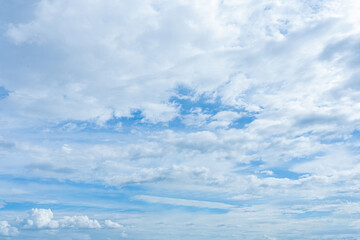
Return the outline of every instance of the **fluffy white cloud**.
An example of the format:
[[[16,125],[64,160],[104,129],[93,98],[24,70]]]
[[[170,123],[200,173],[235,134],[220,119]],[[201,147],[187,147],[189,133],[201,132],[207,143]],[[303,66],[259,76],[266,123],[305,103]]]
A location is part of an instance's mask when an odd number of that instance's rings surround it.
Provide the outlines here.
[[[60,46],[64,46],[64,51],[60,59],[65,71],[49,76],[52,83],[41,89],[33,85],[5,82],[5,87],[14,91],[7,101],[12,104],[23,102],[22,109],[26,105],[31,108],[44,101],[48,102],[34,114],[48,115],[50,113],[57,118],[69,118],[82,120],[97,119],[99,123],[114,116],[127,116],[132,109],[141,109],[147,121],[154,122],[168,121],[177,115],[177,107],[166,102],[171,95],[171,89],[175,87],[180,83],[166,71],[178,63],[217,46],[223,38],[217,30],[221,29],[208,24],[208,14],[215,16],[215,5],[211,4],[205,8],[198,4],[194,6],[192,2],[179,2],[167,3],[159,1],[146,1],[126,3],[121,3],[117,1],[110,1],[106,3],[96,2],[80,2],[42,1],[38,4],[34,20],[28,23],[9,26],[8,35],[18,44],[35,44],[56,49]],[[38,79],[44,83],[49,79]],[[81,110],[87,105],[87,110]],[[77,66],[76,70],[71,66]],[[84,10],[83,5],[87,6]]]
[[[53,219],[53,214],[51,210],[52,209],[38,209],[36,208],[31,210],[31,212],[29,216],[25,221],[25,223],[24,227],[27,228],[58,228],[59,226],[59,222]]]
[[[12,227],[7,221],[0,221],[0,235],[6,236],[10,236],[17,235],[18,233],[18,229],[16,227]]]
[[[97,220],[93,220],[88,218],[88,216],[66,216],[59,220],[59,222],[60,226],[64,228],[101,228],[101,226]]]
[[[113,1],[102,2],[72,1],[49,1],[43,0],[37,4],[34,19],[26,23],[11,25],[8,30],[8,35],[19,47],[29,44],[62,52],[55,63],[48,55],[43,61],[50,61],[51,65],[59,64],[60,68],[52,73],[35,68],[30,72],[25,72],[24,80],[4,80],[3,85],[12,92],[5,100],[8,112],[14,107],[27,116],[38,116],[56,119],[96,120],[101,123],[115,116],[128,116],[133,109],[141,109],[147,122],[167,122],[179,114],[177,106],[169,103],[169,99],[175,92],[171,90],[179,85],[188,86],[197,93],[215,93],[225,103],[252,110],[261,109],[264,103],[260,96],[270,104],[275,104],[271,98],[290,77],[292,82],[310,75],[319,70],[306,65],[302,66],[298,62],[312,63],[329,39],[346,34],[345,29],[327,27],[333,23],[326,24],[327,34],[320,24],[337,15],[337,1],[329,1],[316,4],[298,1],[291,2],[267,0],[261,3],[254,1],[244,1],[240,3],[232,1],[176,1],[169,3],[154,0],[125,2]],[[348,15],[348,8],[342,8],[341,15],[345,20]],[[303,90],[294,95],[301,98]],[[307,69],[303,77],[300,69]],[[286,94],[288,89],[282,87]],[[313,28],[305,28],[308,24]],[[29,80],[34,84],[26,84]],[[306,51],[311,45],[311,51]],[[281,92],[275,96],[281,97]]]
[[[22,114],[60,121],[67,119],[96,121],[100,124],[113,117],[129,116],[133,110],[140,109],[143,123],[167,122],[177,116],[188,126],[205,128],[206,131],[154,133],[150,136],[138,135],[141,143],[122,143],[118,146],[99,145],[93,146],[77,146],[70,143],[63,144],[62,149],[66,156],[53,148],[43,149],[37,146],[33,149],[17,144],[36,161],[28,168],[30,172],[41,172],[44,176],[65,175],[72,179],[85,179],[93,169],[98,178],[120,183],[157,181],[171,176],[172,165],[182,165],[194,169],[205,168],[224,179],[232,175],[231,169],[238,163],[247,163],[260,160],[264,162],[264,168],[279,166],[296,158],[304,158],[325,152],[332,147],[331,140],[340,139],[345,140],[359,125],[360,118],[357,100],[358,90],[352,77],[357,71],[350,63],[356,61],[357,56],[348,50],[356,46],[356,40],[359,33],[355,28],[344,28],[359,21],[346,4],[339,9],[339,1],[320,2],[250,1],[213,1],[204,5],[202,1],[183,1],[168,3],[153,1],[122,3],[117,1],[99,2],[44,1],[38,2],[33,20],[26,23],[11,25],[8,30],[8,35],[19,47],[34,46],[56,50],[61,48],[63,53],[58,59],[61,72],[40,74],[43,69],[34,68],[34,72],[16,81],[2,79],[4,86],[11,91],[9,96],[1,101],[6,112],[18,111]],[[193,90],[193,96],[181,96],[195,103],[201,95],[225,107],[246,110],[256,119],[243,129],[218,129],[229,125],[243,115],[234,111],[219,109],[213,114],[198,106],[191,109],[189,114],[180,115],[181,103],[169,102],[170,97],[178,95],[174,89],[180,85]],[[64,123],[64,132],[73,131],[77,128],[75,123]],[[63,160],[49,163],[49,157]],[[49,167],[38,167],[45,161]],[[25,81],[30,76],[31,85]],[[112,168],[120,170],[117,174]]]
[[[36,208],[31,210],[29,217],[24,220],[24,228],[48,228],[52,229],[61,228],[101,228],[101,226],[96,219],[91,219],[87,216],[65,216],[61,218],[54,219],[53,212],[49,209],[38,209]]]

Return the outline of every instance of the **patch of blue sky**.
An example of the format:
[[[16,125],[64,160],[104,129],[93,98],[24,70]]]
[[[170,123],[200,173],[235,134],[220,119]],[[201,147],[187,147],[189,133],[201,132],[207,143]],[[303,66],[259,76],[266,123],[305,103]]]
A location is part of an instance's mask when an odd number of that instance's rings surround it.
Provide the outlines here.
[[[76,207],[65,204],[53,203],[51,204],[41,203],[30,201],[26,201],[22,202],[5,202],[4,208],[0,208],[0,212],[15,211],[28,211],[33,208],[49,209],[56,210],[68,211],[75,210],[88,210],[92,208],[90,207],[78,206]]]
[[[42,208],[45,206],[41,204],[37,204],[31,201],[24,201],[22,202],[4,202],[4,205],[1,209],[0,207],[0,212],[7,211],[28,211],[29,209],[36,208]]]
[[[111,202],[114,207],[116,203],[127,203],[133,194],[136,193],[134,189],[126,190],[110,186],[104,186],[104,184],[96,184],[82,183],[65,180],[58,180],[54,178],[26,178],[12,177],[8,175],[0,175],[0,182],[19,188],[28,188],[33,190],[21,194],[39,202],[45,202],[42,200],[49,200],[53,201],[52,206],[59,205],[57,200],[73,203],[77,208],[80,206],[90,207],[93,205],[98,207],[105,202]],[[86,205],[80,200],[86,200],[93,204]],[[7,202],[3,210],[10,206]],[[41,193],[39,197],[35,195]]]
[[[0,87],[0,100],[5,98],[9,96],[9,91],[5,88],[1,86]]]
[[[289,170],[286,168],[270,168],[267,170],[269,170],[273,173],[272,177],[281,178],[285,178],[289,179],[296,180],[302,177],[305,174],[293,172]]]
[[[245,116],[238,119],[232,122],[229,126],[229,128],[236,128],[240,129],[244,128],[249,124],[255,120],[257,118],[253,115],[251,116]]]
[[[351,134],[351,138],[350,141],[353,140],[360,140],[360,129],[358,129],[354,130]]]
[[[0,23],[8,23],[10,22],[14,24],[21,23],[32,20],[34,16],[36,5],[37,7],[38,0],[17,0],[13,1],[0,1]],[[7,24],[0,24],[0,29],[2,28],[7,29]]]
[[[15,211],[27,211],[33,208],[41,208],[57,210],[61,211],[65,211],[103,213],[122,213],[135,212],[140,213],[148,210],[148,208],[144,207],[144,203],[135,203],[129,200],[126,201],[118,199],[114,200],[105,199],[101,198],[96,199],[94,195],[90,195],[82,196],[76,195],[71,199],[67,198],[66,193],[59,202],[53,202],[49,203],[38,201],[5,201],[4,206],[0,208],[0,212]],[[75,199],[78,202],[74,202]]]
[[[32,201],[4,201],[4,206],[0,211],[21,211],[33,208],[50,208],[54,210],[71,211],[112,212],[135,212],[152,211],[155,209],[158,211],[173,209],[177,209],[192,212],[199,211],[213,213],[225,213],[229,210],[218,208],[213,208],[197,206],[187,206],[158,203],[151,203],[139,200],[134,200],[133,197],[137,195],[150,194],[156,193],[151,188],[138,185],[131,185],[120,188],[101,185],[103,184],[92,184],[73,182],[68,180],[64,181],[51,178],[50,179],[38,178],[21,178],[1,175],[0,180],[10,181],[14,184],[32,188],[34,192],[29,195],[26,193],[24,199],[35,199]],[[219,200],[215,195],[206,197],[200,195],[192,197],[190,200],[203,201],[209,202]],[[167,194],[163,192],[163,197],[177,197],[173,195]],[[31,195],[41,194],[40,199]],[[221,203],[229,204],[233,201],[223,201]],[[183,195],[179,195],[178,197],[185,197]],[[86,204],[82,203],[86,200]]]
[[[285,162],[280,165],[277,167],[271,167],[265,168],[265,162],[261,160],[253,161],[252,161],[248,163],[237,163],[236,167],[234,168],[236,173],[243,174],[254,174],[262,178],[266,177],[285,178],[293,180],[295,180],[299,179],[305,175],[307,174],[302,173],[297,173],[290,170],[289,169],[291,166],[292,162],[301,163],[299,162],[304,162],[308,161],[314,157],[312,156],[313,157],[299,158],[294,158],[289,162]]]
[[[91,193],[91,192],[96,191],[102,192],[111,193],[111,191],[117,191],[118,189],[119,188],[113,186],[105,185],[102,182],[96,183],[77,182],[68,180],[69,179],[62,179],[38,177],[30,177],[26,178],[22,177],[15,177],[11,175],[7,174],[1,174],[0,176],[0,180],[4,181],[8,181],[13,183],[22,185],[31,184],[39,184],[45,187],[48,186],[68,186],[69,190],[74,189],[84,189],[84,191]],[[134,191],[135,188],[131,188],[131,191]]]
[[[298,164],[307,162],[312,161],[317,158],[325,156],[327,153],[323,151],[320,151],[318,152],[300,157],[295,157],[291,158],[287,161],[286,161],[279,163],[277,168],[283,169],[290,168],[294,165],[292,164]]]

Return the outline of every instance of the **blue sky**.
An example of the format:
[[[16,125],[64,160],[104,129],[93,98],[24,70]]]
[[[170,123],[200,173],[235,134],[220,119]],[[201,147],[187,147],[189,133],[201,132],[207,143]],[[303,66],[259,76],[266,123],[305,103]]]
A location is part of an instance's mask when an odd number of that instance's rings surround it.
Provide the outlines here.
[[[128,239],[136,240],[189,239],[199,240],[254,239],[278,240],[301,239],[359,239],[360,231],[360,137],[360,82],[359,78],[360,2],[351,0],[307,1],[259,0],[134,0],[130,1],[2,0],[0,7],[0,239],[105,239],[109,240]]]

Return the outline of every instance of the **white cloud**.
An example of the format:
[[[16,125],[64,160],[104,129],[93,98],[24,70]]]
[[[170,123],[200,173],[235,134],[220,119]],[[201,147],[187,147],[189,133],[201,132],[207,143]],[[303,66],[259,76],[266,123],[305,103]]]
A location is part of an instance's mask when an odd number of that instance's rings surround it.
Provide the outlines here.
[[[178,81],[164,72],[178,63],[216,46],[223,37],[217,33],[218,29],[207,23],[209,19],[207,13],[214,15],[216,10],[198,5],[193,6],[192,2],[179,2],[167,3],[155,1],[146,1],[127,3],[121,3],[117,1],[110,1],[106,3],[95,2],[89,3],[85,1],[74,3],[70,0],[65,4],[60,1],[41,1],[37,6],[35,19],[28,23],[9,26],[8,35],[18,44],[36,44],[53,48],[64,46],[66,50],[62,62],[68,69],[65,74],[70,74],[70,79],[60,72],[57,76],[51,76],[51,83],[62,83],[55,88],[50,87],[33,89],[34,86],[9,82],[5,84],[8,88],[17,90],[7,100],[13,104],[18,104],[22,102],[34,108],[39,103],[46,102],[32,116],[52,113],[55,118],[68,118],[80,120],[97,119],[99,123],[106,121],[114,115],[119,116],[128,116],[132,109],[141,109],[145,115],[145,119],[151,122],[161,122],[170,120],[177,115],[177,107],[166,102],[171,95],[171,89],[177,86]],[[71,79],[77,74],[68,68],[68,64],[78,66],[80,73],[75,84]],[[38,79],[45,82],[49,79]],[[100,79],[104,84],[97,83]],[[81,6],[86,5],[86,10]],[[86,111],[82,108],[86,105]]]
[[[217,113],[211,118],[215,120],[208,124],[209,127],[227,127],[235,120],[241,117],[243,115],[241,114],[236,112],[228,111],[222,111]]]
[[[36,228],[40,229],[44,228],[46,229],[51,228],[49,229],[66,228],[101,228],[101,226],[96,219],[91,219],[87,216],[65,216],[61,218],[54,219],[53,212],[49,209],[38,209],[36,208],[31,210],[31,212],[28,217],[29,218],[24,219],[24,228]]]
[[[124,228],[124,226],[116,222],[114,222],[110,220],[105,220],[105,226],[109,227],[110,228]]]
[[[0,235],[7,236],[13,236],[18,234],[18,229],[16,227],[12,227],[7,221],[0,221]]]
[[[60,226],[59,225],[58,221],[53,219],[53,214],[51,210],[52,209],[38,209],[36,208],[31,210],[31,212],[29,216],[25,221],[25,223],[24,227],[27,228],[57,228]]]
[[[254,199],[261,198],[261,196],[259,196],[248,194],[244,194],[242,195],[234,196],[229,199],[234,200],[249,200]]]
[[[137,185],[150,189],[159,197],[139,195],[136,199],[153,203],[212,208],[231,209],[227,217],[234,222],[245,219],[239,226],[257,231],[259,221],[272,238],[281,229],[293,229],[309,230],[315,222],[325,226],[326,222],[340,224],[346,213],[345,207],[339,209],[344,213],[310,221],[291,219],[290,214],[320,210],[310,204],[300,209],[293,207],[293,202],[315,200],[320,202],[357,196],[359,161],[358,149],[360,145],[356,131],[360,129],[360,121],[358,53],[360,33],[359,3],[355,1],[280,1],[276,0],[172,1],[76,1],[38,1],[30,20],[9,25],[7,35],[14,45],[7,45],[19,51],[36,51],[40,57],[29,54],[19,64],[3,68],[0,84],[10,93],[0,99],[2,118],[0,126],[4,135],[0,140],[0,155],[6,160],[0,172],[17,176],[38,179],[48,178],[114,186]],[[35,209],[24,223],[25,227],[46,229],[65,228],[100,228],[99,221],[85,216],[69,216],[56,219],[50,209]],[[231,205],[220,203],[226,200],[267,201],[271,204],[248,207],[249,212],[234,209]],[[105,121],[114,118],[131,117],[138,109],[143,119],[116,123],[115,129],[122,131],[115,134]],[[245,116],[252,116],[255,120],[241,128],[234,128],[231,123]],[[190,200],[194,193],[219,199],[217,203]],[[169,122],[177,117],[186,127],[173,127]],[[165,193],[176,193],[179,199],[160,196]],[[116,227],[118,223],[108,220],[104,223],[109,228]],[[189,89],[189,94],[178,94],[178,88]],[[214,227],[223,218],[213,217]],[[31,131],[27,130],[45,128],[49,131]],[[286,202],[281,210],[276,202]],[[21,191],[17,195],[29,194]],[[239,235],[238,239],[249,239]]]
[[[271,176],[272,175],[274,175],[274,172],[269,170],[262,170],[258,171],[259,173]]]
[[[25,23],[9,25],[8,36],[18,45],[35,44],[56,50],[60,48],[64,50],[59,60],[64,70],[44,78],[38,73],[25,73],[27,79],[36,77],[30,81],[37,84],[27,84],[19,80],[3,82],[6,88],[14,90],[6,100],[9,105],[8,111],[14,106],[28,115],[59,119],[94,120],[100,124],[114,116],[128,116],[133,109],[141,109],[148,122],[167,122],[179,114],[177,106],[168,103],[168,99],[174,94],[173,88],[182,84],[191,88],[197,93],[214,93],[225,103],[253,110],[262,108],[257,95],[268,95],[267,90],[276,90],[272,84],[278,82],[280,86],[287,76],[296,76],[299,60],[312,60],[321,48],[339,29],[331,31],[315,41],[305,34],[316,34],[303,28],[330,18],[337,8],[329,3],[314,5],[297,1],[289,3],[269,0],[262,3],[251,1],[245,1],[240,4],[232,1],[214,1],[204,4],[203,0],[191,1],[174,1],[170,3],[159,1],[135,1],[123,3],[116,1],[98,2],[76,1],[43,1],[38,2],[33,20]],[[279,49],[279,45],[288,49],[299,42],[303,44],[294,51],[278,51],[275,60],[270,66],[268,62],[275,57],[273,49]],[[290,54],[297,56],[296,61],[285,57]],[[311,52],[306,50],[311,43]],[[281,62],[284,57],[289,62]],[[44,71],[38,68],[33,71]],[[297,31],[303,32],[303,37]]]
[[[68,144],[64,144],[62,147],[62,150],[66,153],[71,153],[72,149],[71,148]]]
[[[62,228],[101,228],[101,226],[97,220],[89,219],[88,216],[66,216],[59,220],[59,223]]]
[[[309,173],[324,176],[329,176],[345,174],[346,175],[351,175],[355,173],[360,168],[359,157],[354,155],[347,151],[343,149],[333,149],[329,151],[323,156],[317,157],[314,160],[296,164],[291,169],[296,172]]]
[[[182,122],[187,126],[193,126],[200,127],[206,125],[206,124],[208,120],[211,115],[203,112],[201,108],[194,108],[196,109],[192,109],[191,113],[182,116]]]

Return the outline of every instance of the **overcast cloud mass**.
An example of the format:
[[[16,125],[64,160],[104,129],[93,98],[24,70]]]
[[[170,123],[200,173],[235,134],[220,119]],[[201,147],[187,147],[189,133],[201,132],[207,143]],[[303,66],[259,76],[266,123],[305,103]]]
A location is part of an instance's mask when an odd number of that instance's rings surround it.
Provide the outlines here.
[[[0,239],[20,240],[34,239],[135,240],[246,240],[333,239],[360,240],[360,0],[136,0],[0,0]]]

